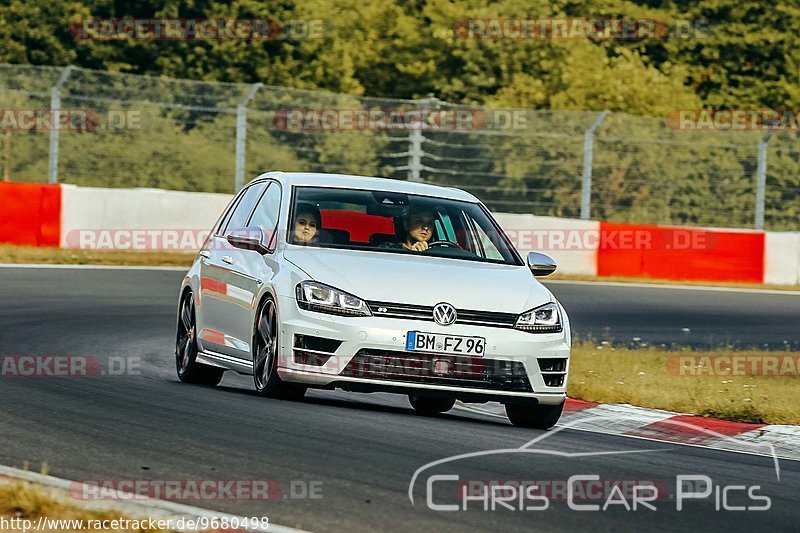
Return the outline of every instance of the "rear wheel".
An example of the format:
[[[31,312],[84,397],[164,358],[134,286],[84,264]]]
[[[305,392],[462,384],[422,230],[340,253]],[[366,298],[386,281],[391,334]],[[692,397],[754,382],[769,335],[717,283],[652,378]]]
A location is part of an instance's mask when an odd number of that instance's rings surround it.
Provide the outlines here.
[[[563,411],[564,403],[557,405],[546,405],[534,403],[521,403],[507,404],[505,408],[508,419],[515,426],[540,429],[548,429],[553,427],[558,421]]]
[[[409,401],[411,405],[418,414],[425,415],[433,415],[446,412],[452,409],[456,400],[452,398],[446,398],[419,396],[409,395]]]
[[[181,302],[176,341],[176,368],[179,379],[183,382],[188,383],[215,386],[222,380],[224,369],[201,364],[196,361],[198,350],[196,336],[196,322],[193,292],[187,292]]]
[[[255,389],[258,394],[267,397],[295,400],[303,399],[306,391],[305,387],[283,382],[278,374],[279,332],[277,309],[273,298],[269,296],[258,312],[253,343],[253,372]]]

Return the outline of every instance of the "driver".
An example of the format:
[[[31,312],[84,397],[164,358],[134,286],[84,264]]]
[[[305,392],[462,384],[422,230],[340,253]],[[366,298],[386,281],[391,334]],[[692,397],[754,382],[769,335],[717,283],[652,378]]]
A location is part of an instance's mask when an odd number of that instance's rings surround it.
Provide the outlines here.
[[[405,238],[399,242],[389,242],[382,245],[382,247],[396,249],[404,249],[412,251],[424,251],[429,249],[429,242],[433,237],[434,230],[435,212],[430,207],[418,206],[410,208],[403,220],[403,225],[405,232]]]
[[[294,229],[292,233],[292,244],[315,244],[319,242],[319,231],[321,228],[321,217],[319,209],[314,205],[306,203],[298,203],[296,210]]]

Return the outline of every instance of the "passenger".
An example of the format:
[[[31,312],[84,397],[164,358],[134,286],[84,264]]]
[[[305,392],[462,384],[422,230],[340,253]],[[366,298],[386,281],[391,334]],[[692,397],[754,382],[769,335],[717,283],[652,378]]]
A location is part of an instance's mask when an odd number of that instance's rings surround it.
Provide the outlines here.
[[[296,208],[295,213],[295,219],[293,237],[293,244],[315,244],[319,242],[319,232],[321,229],[321,215],[319,210],[316,206],[306,203],[299,203]]]
[[[411,207],[403,220],[403,224],[405,235],[400,242],[387,242],[381,247],[395,249],[403,249],[413,251],[424,251],[429,249],[429,242],[433,238],[434,230],[434,223],[436,216],[432,208],[421,206]]]

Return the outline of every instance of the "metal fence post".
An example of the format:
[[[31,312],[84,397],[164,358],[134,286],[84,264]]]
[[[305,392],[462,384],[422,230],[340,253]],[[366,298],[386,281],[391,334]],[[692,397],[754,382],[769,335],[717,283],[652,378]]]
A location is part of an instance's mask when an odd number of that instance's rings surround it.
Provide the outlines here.
[[[62,71],[56,83],[51,90],[50,115],[51,125],[49,143],[49,154],[48,183],[53,184],[58,183],[58,176],[59,122],[57,114],[61,106],[61,90],[63,85],[67,80],[73,70],[74,66],[67,66]]]
[[[606,110],[599,114],[593,124],[584,133],[584,153],[582,180],[581,209],[581,219],[586,220],[590,219],[591,202],[592,180],[593,144],[595,132],[604,120],[611,112]]]
[[[253,84],[245,97],[237,107],[236,136],[236,157],[235,180],[235,193],[242,189],[244,182],[246,147],[246,131],[247,127],[246,120],[246,108],[257,92],[263,85],[260,83]]]
[[[409,137],[410,144],[409,147],[408,181],[418,182],[421,181],[420,174],[421,168],[422,146],[422,138],[423,140],[421,125],[412,127]]]
[[[427,111],[433,108],[438,108],[440,103],[433,93],[429,93],[425,99],[421,100],[421,106],[420,110],[421,116],[416,125],[412,125],[409,137],[409,148],[408,181],[421,182],[421,175],[422,166],[421,159],[424,154],[422,144],[424,140],[423,131],[423,124],[428,117]]]
[[[764,134],[759,142],[758,151],[757,176],[757,185],[755,205],[755,229],[763,230],[765,215],[765,196],[766,180],[767,158],[767,144],[775,130],[769,130]]]

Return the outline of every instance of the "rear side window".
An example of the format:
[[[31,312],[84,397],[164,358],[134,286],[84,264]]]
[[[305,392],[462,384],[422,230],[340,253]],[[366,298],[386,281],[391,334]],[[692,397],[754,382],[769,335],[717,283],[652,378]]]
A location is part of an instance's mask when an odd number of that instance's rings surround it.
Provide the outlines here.
[[[224,229],[227,225],[234,211],[236,206],[241,199],[241,195],[236,195],[229,206],[227,207],[223,217],[222,216],[215,227],[214,232],[216,234],[221,235]]]
[[[248,227],[259,227],[262,229],[267,242],[271,242],[271,237],[277,227],[281,198],[281,191],[280,186],[273,182],[269,186],[267,190],[261,198],[256,207],[250,220],[247,224]]]
[[[245,227],[256,203],[264,190],[266,185],[262,182],[251,186],[247,189],[234,209],[230,218],[223,228],[221,233],[225,235],[231,230]]]

